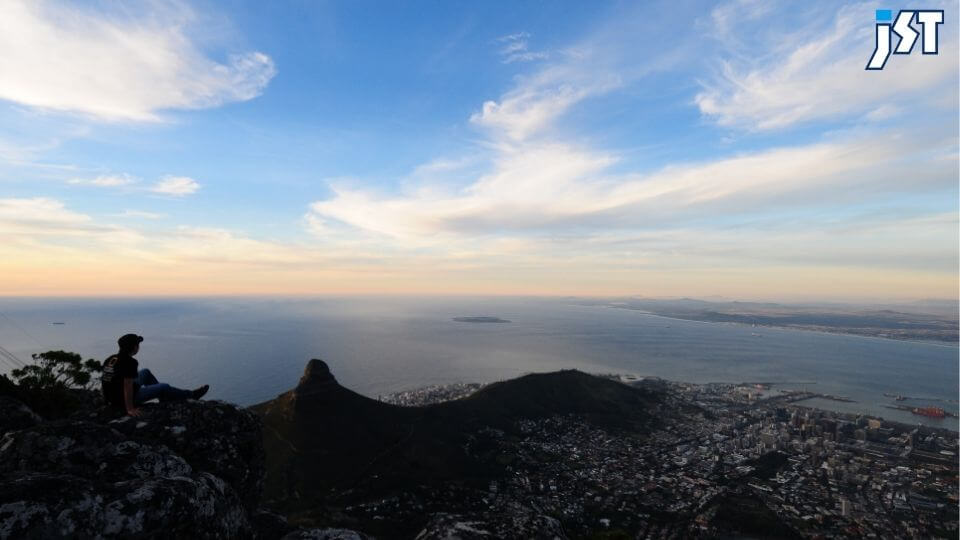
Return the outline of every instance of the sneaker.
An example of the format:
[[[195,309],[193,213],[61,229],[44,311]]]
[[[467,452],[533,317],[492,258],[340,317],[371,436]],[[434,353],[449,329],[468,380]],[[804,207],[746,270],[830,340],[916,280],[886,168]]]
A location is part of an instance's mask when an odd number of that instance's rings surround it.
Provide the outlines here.
[[[192,391],[191,399],[199,399],[207,393],[209,389],[209,385],[204,385]]]

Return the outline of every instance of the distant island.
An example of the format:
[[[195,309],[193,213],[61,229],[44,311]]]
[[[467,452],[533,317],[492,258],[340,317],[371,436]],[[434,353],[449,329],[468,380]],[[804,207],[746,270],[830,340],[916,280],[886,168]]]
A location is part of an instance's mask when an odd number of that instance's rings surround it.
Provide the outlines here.
[[[510,323],[511,321],[497,317],[485,316],[468,316],[466,317],[453,317],[452,320],[457,322],[476,323]]]

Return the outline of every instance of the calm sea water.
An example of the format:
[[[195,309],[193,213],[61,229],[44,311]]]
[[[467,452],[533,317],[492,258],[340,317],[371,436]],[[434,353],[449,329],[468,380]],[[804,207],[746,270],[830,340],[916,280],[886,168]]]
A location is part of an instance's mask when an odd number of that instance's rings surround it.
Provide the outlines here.
[[[956,413],[960,373],[956,346],[667,319],[629,310],[581,305],[561,299],[498,298],[337,298],[297,299],[0,299],[0,345],[25,360],[34,352],[63,348],[99,360],[115,352],[117,337],[131,331],[145,336],[138,359],[163,380],[186,388],[211,383],[210,397],[248,405],[268,400],[294,386],[309,358],[323,358],[341,383],[370,397],[431,384],[499,380],[527,373],[572,368],[593,372],[618,372],[695,382],[783,381],[783,388],[800,388],[803,381],[810,390],[853,398],[857,403],[818,402],[817,406],[957,429],[957,419],[931,420],[883,407],[893,402],[881,394],[887,392],[946,401],[905,402],[909,404],[934,404]],[[454,322],[456,316],[496,316],[513,321],[508,324]],[[9,369],[0,362],[0,373]]]

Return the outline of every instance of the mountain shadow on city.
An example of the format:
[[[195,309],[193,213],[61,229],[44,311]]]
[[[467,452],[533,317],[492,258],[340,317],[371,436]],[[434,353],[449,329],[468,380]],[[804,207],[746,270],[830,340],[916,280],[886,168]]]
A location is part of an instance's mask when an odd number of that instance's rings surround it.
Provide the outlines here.
[[[479,488],[507,473],[512,457],[501,441],[517,437],[517,421],[572,414],[602,428],[639,436],[656,426],[664,393],[653,384],[634,386],[572,370],[529,375],[488,385],[467,398],[420,407],[402,407],[367,398],[340,385],[322,360],[311,359],[297,387],[269,401],[250,408],[262,417],[267,466],[265,493],[267,504],[303,525],[318,522],[357,527],[374,534],[403,536],[404,531],[416,532],[424,523],[400,523],[354,522],[340,511],[344,508],[405,493]],[[444,511],[461,510],[454,495]],[[496,433],[496,438],[485,438],[484,433]]]

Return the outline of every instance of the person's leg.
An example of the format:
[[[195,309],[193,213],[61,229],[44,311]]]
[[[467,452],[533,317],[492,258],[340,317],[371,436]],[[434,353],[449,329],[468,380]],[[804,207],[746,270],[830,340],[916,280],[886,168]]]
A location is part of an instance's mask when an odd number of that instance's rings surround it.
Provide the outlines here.
[[[159,383],[159,382],[148,368],[139,370],[137,379],[135,383],[141,386],[155,385]]]
[[[194,396],[194,391],[177,388],[165,383],[159,383],[139,387],[135,393],[134,400],[135,404],[140,404],[153,399],[158,399],[162,402],[185,400]]]

